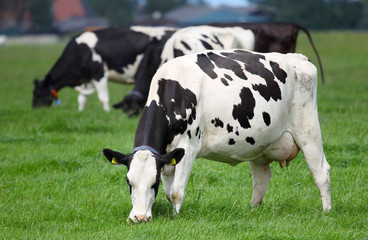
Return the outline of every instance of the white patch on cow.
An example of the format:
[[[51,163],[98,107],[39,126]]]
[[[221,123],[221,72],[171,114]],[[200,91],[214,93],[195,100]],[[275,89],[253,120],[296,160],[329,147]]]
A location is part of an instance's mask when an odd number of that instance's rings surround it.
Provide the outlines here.
[[[134,77],[135,74],[144,55],[145,54],[139,54],[136,58],[134,62],[135,63],[130,64],[122,69],[124,72],[124,76]]]
[[[253,31],[244,29],[240,27],[232,27],[234,28],[229,28],[229,29],[235,37],[236,39],[236,43],[235,41],[234,46],[227,48],[229,47],[224,48],[227,49],[234,48],[248,50],[254,50],[255,46],[255,37]]]
[[[131,84],[135,82],[135,81],[132,75],[127,75],[119,73],[114,70],[109,70],[108,74],[109,76],[109,80],[115,82],[126,84]]]
[[[166,31],[174,31],[178,28],[170,27],[158,27],[140,26],[131,26],[130,29],[134,31],[143,33],[150,36],[150,38],[156,37],[159,41],[166,33]]]
[[[98,39],[95,33],[91,32],[85,32],[75,39],[75,41],[79,44],[83,43],[86,44],[91,49],[95,47],[98,41]]]
[[[85,32],[75,39],[75,41],[79,44],[85,44],[91,49],[92,53],[92,60],[98,62],[102,63],[102,57],[98,54],[96,53],[94,49],[98,41],[98,39],[95,33],[91,32]]]
[[[127,174],[127,177],[131,186],[131,195],[132,203],[133,207],[129,216],[133,221],[146,220],[150,220],[152,216],[151,210],[155,199],[155,190],[151,187],[155,184],[157,172],[156,165],[156,161],[153,155],[150,151],[146,150],[142,150],[136,152],[131,162],[130,168]]]
[[[95,88],[94,86],[90,81],[89,83],[83,84],[79,86],[75,86],[77,87],[73,88],[81,94],[86,95],[90,95],[95,92]]]

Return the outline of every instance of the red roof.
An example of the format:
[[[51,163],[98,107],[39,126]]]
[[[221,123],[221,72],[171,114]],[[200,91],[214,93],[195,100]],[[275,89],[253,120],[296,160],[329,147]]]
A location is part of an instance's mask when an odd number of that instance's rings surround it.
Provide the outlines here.
[[[59,21],[63,21],[68,19],[72,17],[82,17],[86,16],[86,15],[85,11],[81,2],[81,0],[54,0],[53,11],[54,9],[54,21],[58,22]]]

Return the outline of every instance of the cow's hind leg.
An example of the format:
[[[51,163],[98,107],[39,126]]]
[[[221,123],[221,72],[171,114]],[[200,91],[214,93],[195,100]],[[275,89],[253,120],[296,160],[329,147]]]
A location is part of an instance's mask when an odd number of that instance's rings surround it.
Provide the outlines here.
[[[85,95],[81,93],[79,93],[78,98],[78,107],[79,111],[83,111],[85,107],[85,105],[87,101],[87,95]]]
[[[302,151],[305,157],[305,159],[311,172],[315,182],[320,191],[321,196],[322,200],[323,210],[327,211],[331,209],[330,182],[329,174],[330,170],[330,166],[327,161],[323,151],[322,138],[318,118],[316,111],[315,114],[310,114],[308,118],[302,118],[308,120],[301,124],[300,130],[294,132],[294,137],[299,147]]]
[[[255,207],[261,205],[262,202],[266,192],[269,182],[271,178],[271,169],[269,165],[264,165],[250,161],[249,163],[252,174],[253,193],[252,194],[251,207]]]
[[[310,142],[303,146],[302,148],[306,161],[311,172],[313,176],[315,182],[320,191],[321,196],[322,200],[323,210],[328,212],[331,208],[330,184],[329,171],[330,173],[330,166],[327,161],[323,152],[322,144],[318,145],[314,142]]]

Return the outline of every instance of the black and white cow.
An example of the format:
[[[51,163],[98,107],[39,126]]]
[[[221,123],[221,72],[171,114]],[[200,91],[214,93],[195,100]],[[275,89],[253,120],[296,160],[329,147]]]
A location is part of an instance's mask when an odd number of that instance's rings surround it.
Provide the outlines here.
[[[148,95],[149,85],[154,74],[163,63],[173,58],[187,54],[198,52],[210,49],[231,49],[236,48],[253,50],[254,46],[254,35],[251,30],[244,29],[240,27],[224,27],[202,26],[195,26],[177,30],[173,35],[168,37],[166,41],[161,41],[154,44],[150,45],[138,69],[135,87],[131,93],[123,99],[123,101],[114,105],[114,108],[121,108],[130,115],[136,115],[144,105]]]
[[[270,162],[277,161],[282,167],[286,160],[286,165],[302,151],[321,194],[323,209],[327,211],[331,208],[329,171],[330,167],[324,155],[317,109],[317,68],[302,54],[259,53],[239,50],[227,51],[208,51],[176,58],[167,62],[159,69],[153,78],[147,102],[143,110],[136,132],[133,151],[127,155],[108,149],[103,150],[105,156],[112,164],[123,164],[128,167],[127,180],[130,189],[133,207],[129,218],[135,222],[152,220],[151,208],[156,196],[161,176],[166,196],[172,203],[175,214],[179,212],[185,195],[185,190],[195,158],[204,158],[234,165],[248,161],[252,172],[253,190],[251,205],[261,204],[271,177]]]
[[[64,87],[73,87],[80,92],[78,97],[79,111],[83,110],[88,96],[97,90],[98,97],[105,111],[109,111],[109,97],[107,83],[108,79],[126,83],[132,82],[138,66],[143,57],[145,51],[148,46],[153,43],[158,42],[167,35],[171,35],[175,29],[167,27],[155,27],[133,26],[128,29],[111,28],[89,32],[85,32],[69,41],[62,54],[55,64],[42,81],[35,80],[35,86],[33,94],[33,108],[44,106],[50,106],[53,99],[58,100],[57,92]]]
[[[139,110],[142,109],[147,98],[152,77],[160,64],[170,59],[187,54],[199,52],[205,50],[214,50],[238,48],[248,50],[253,50],[259,52],[273,52],[290,53],[295,52],[298,31],[301,30],[306,33],[311,45],[317,56],[321,71],[322,80],[323,82],[323,72],[321,62],[311,36],[308,30],[300,25],[292,23],[221,23],[210,26],[197,26],[180,29],[173,34],[167,41],[163,41],[150,48],[156,48],[145,55],[139,67],[138,74],[133,91],[120,102],[113,105],[116,108],[120,108],[130,115],[138,114]],[[155,70],[153,66],[157,66]]]

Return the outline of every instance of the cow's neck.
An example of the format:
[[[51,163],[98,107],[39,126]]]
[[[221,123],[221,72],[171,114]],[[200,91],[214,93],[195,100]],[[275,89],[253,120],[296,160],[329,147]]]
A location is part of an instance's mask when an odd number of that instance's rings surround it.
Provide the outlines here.
[[[53,81],[49,73],[44,79],[43,82],[44,87],[50,89],[50,91],[55,90],[55,91],[59,91],[62,87],[60,87],[58,82],[57,81]]]
[[[166,153],[167,142],[168,122],[165,112],[162,107],[159,107],[155,101],[152,101],[150,105],[145,107],[142,113],[142,115],[137,128],[135,138],[134,147],[145,146],[149,146],[157,150],[161,154]]]

